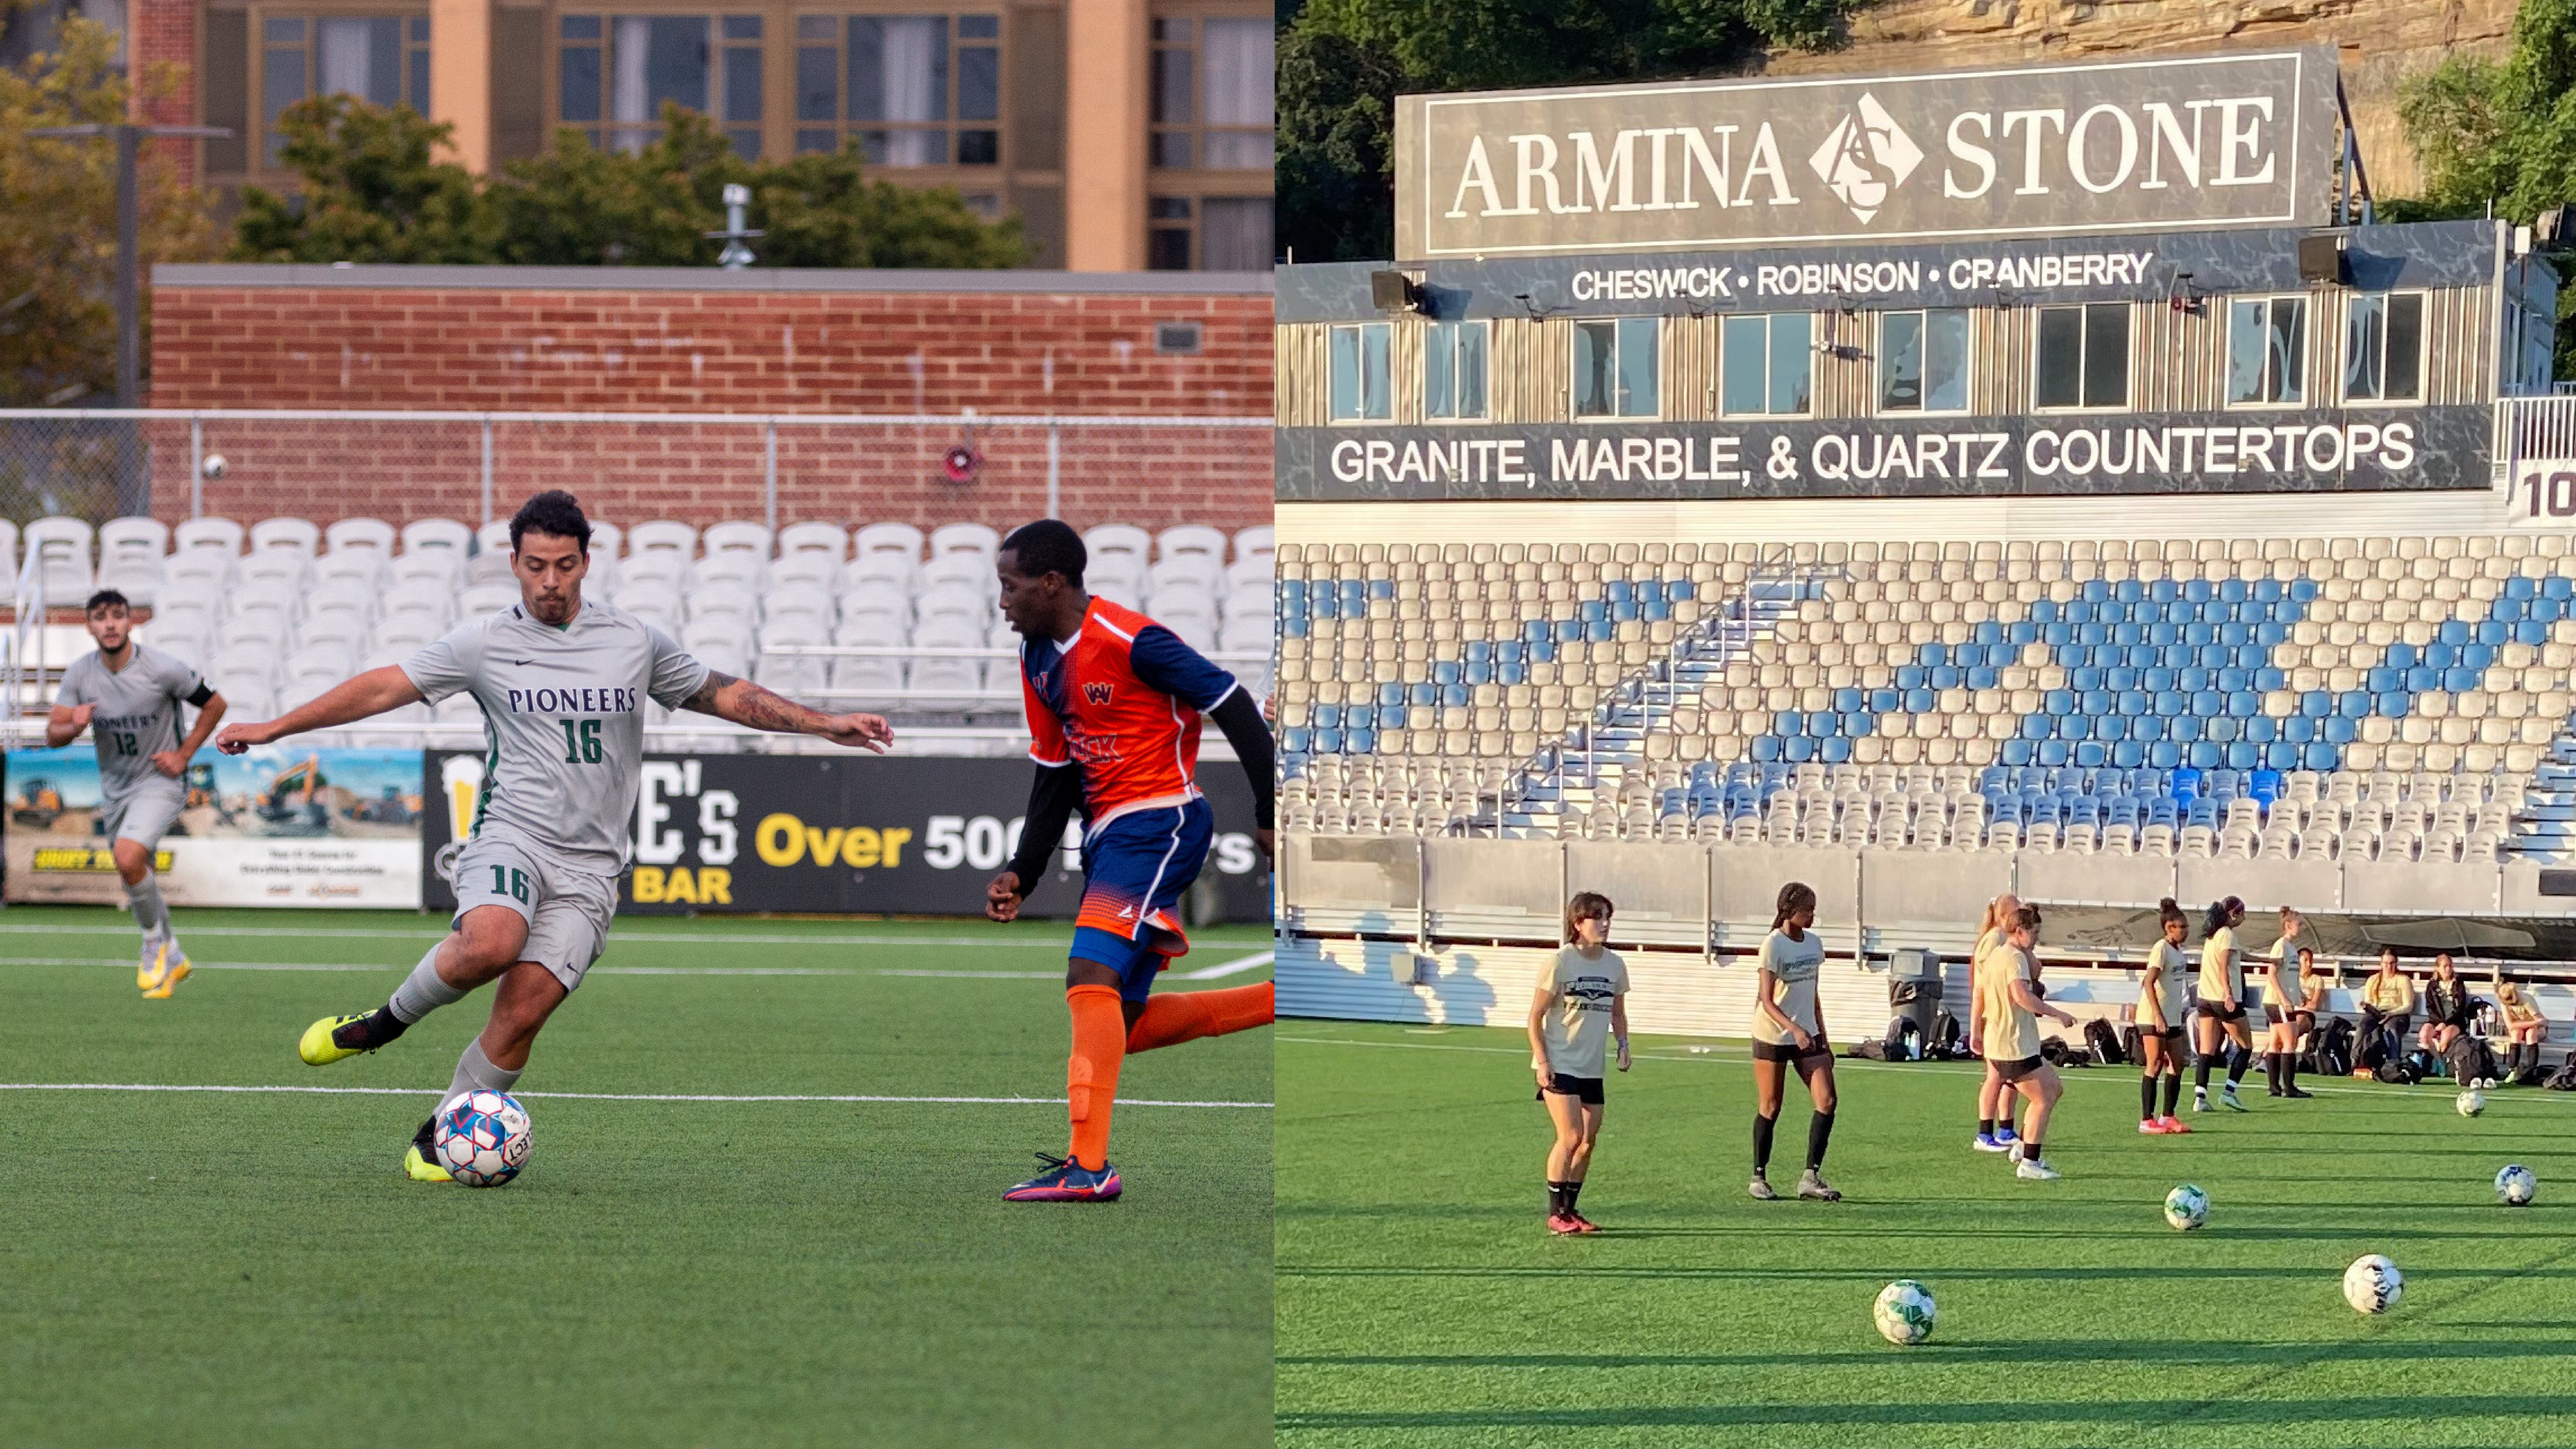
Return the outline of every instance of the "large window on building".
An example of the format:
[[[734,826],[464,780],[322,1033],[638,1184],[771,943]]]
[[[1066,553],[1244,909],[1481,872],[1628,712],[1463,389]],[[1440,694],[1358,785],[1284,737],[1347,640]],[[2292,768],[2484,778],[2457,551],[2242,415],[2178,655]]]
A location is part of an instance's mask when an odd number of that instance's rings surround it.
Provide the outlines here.
[[[1329,360],[1330,418],[1335,421],[1377,421],[1391,419],[1390,349],[1392,324],[1379,322],[1332,326],[1329,336]]]
[[[2121,409],[2129,406],[2129,307],[2125,302],[2039,308],[2035,366],[2036,377],[2035,402],[2039,408]]]
[[[2425,296],[2419,292],[2387,294],[2354,293],[2347,300],[2342,369],[2344,394],[2347,401],[2420,401],[2424,338],[2423,319]]]
[[[1963,308],[1919,311],[1893,311],[1880,314],[1877,368],[1877,407],[1880,412],[1965,412],[1968,406],[1969,315]]]
[[[429,19],[417,16],[373,15],[296,16],[266,13],[261,16],[263,155],[267,167],[281,167],[284,138],[278,122],[286,108],[311,96],[344,93],[377,106],[407,105],[426,115],[429,110]]]
[[[1274,214],[1272,197],[1195,197],[1157,196],[1149,202],[1148,267],[1154,270],[1267,271],[1274,265]]]
[[[1479,321],[1433,322],[1425,329],[1424,348],[1425,415],[1432,419],[1481,419],[1487,415],[1486,397],[1487,357],[1490,323]]]
[[[845,135],[857,135],[870,162],[894,167],[989,166],[1001,164],[1001,22],[998,13],[948,15],[804,15],[797,20],[796,150],[805,153],[837,150]]]
[[[563,13],[559,18],[559,119],[584,130],[596,146],[633,153],[658,136],[665,102],[719,118],[743,154],[758,155],[761,108],[760,67],[761,17],[745,15],[612,15]]]
[[[1175,169],[1268,171],[1272,167],[1275,102],[1275,21],[1268,17],[1165,16],[1153,19],[1150,158],[1153,166]]]
[[[2295,405],[2303,402],[2308,308],[2305,296],[2279,296],[2264,298],[2235,298],[2229,302],[2227,403],[2232,406]]]
[[[1573,411],[1576,418],[1651,418],[1658,415],[1658,318],[1649,316],[1574,322],[1572,367]]]
[[[1729,316],[1722,323],[1720,356],[1721,410],[1727,416],[1804,415],[1812,409],[1813,319],[1809,313]]]

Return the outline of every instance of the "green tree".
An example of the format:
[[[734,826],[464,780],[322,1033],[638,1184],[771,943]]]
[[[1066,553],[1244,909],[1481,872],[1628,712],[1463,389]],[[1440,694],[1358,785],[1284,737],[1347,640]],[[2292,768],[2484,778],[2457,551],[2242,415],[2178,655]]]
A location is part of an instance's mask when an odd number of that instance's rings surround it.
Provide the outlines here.
[[[25,134],[30,128],[85,123],[114,124],[127,118],[128,84],[114,70],[115,40],[97,24],[75,17],[63,23],[57,52],[33,57],[22,69],[0,68],[0,406],[48,405],[113,393],[115,384],[116,148],[104,138],[38,139]],[[213,235],[201,194],[180,184],[174,164],[148,148],[138,177],[142,263],[196,260],[211,255]],[[167,67],[155,67],[142,78],[147,95],[166,95],[176,80]],[[144,319],[148,368],[149,291]]]
[[[338,92],[297,102],[282,114],[283,158],[305,183],[291,200],[257,187],[245,187],[228,260],[250,262],[488,263],[498,259],[499,226],[468,171],[436,154],[452,137],[453,125],[428,121],[405,104],[386,110]]]
[[[532,265],[690,266],[711,264],[722,244],[704,239],[703,233],[723,226],[720,195],[726,181],[750,182],[753,170],[704,116],[665,104],[663,134],[631,154],[599,149],[579,130],[561,129],[550,153],[509,163],[487,192],[502,220],[504,262]]]
[[[1278,180],[1281,240],[1305,260],[1387,255],[1392,233],[1392,97],[1398,93],[1690,77],[1737,67],[1766,47],[1828,48],[1840,42],[1843,18],[1865,0],[1306,0],[1281,6]]]

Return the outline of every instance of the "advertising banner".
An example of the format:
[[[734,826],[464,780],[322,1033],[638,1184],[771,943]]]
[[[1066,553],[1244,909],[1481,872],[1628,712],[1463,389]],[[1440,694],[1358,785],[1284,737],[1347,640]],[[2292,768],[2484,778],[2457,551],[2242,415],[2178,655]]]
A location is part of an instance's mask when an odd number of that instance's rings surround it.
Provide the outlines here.
[[[1280,428],[1275,434],[1280,501],[1799,498],[2490,489],[2491,413],[2473,405],[2284,412],[1892,417],[1815,420]]]
[[[1023,758],[719,755],[646,757],[633,833],[635,865],[621,885],[621,911],[632,913],[783,912],[981,915],[987,882],[1004,868],[1017,845],[1034,768]],[[1270,915],[1269,871],[1253,842],[1250,790],[1239,765],[1228,761],[1203,764],[1198,777],[1216,811],[1217,836],[1202,877],[1225,921],[1267,921]],[[449,874],[482,786],[483,758],[476,754],[433,752],[424,757],[416,787],[440,802],[425,821],[418,891],[431,909],[454,908]],[[1027,915],[1070,919],[1081,893],[1078,857],[1071,848],[1055,852],[1052,873],[1030,892]]]
[[[190,765],[186,777],[187,805],[159,846],[155,867],[166,899],[184,907],[250,905],[416,907],[420,904],[422,752],[415,750],[320,750],[268,747],[230,758],[205,749]],[[12,902],[125,903],[101,813],[100,779],[93,746],[85,741],[64,748],[14,750],[6,757],[6,900]]]
[[[2174,228],[2327,224],[2338,109],[2334,51],[2304,49],[1897,76],[1706,81],[1399,97],[1396,106],[1397,258],[1404,260],[1558,252],[1674,249],[1935,236],[2079,234],[2151,226]]]

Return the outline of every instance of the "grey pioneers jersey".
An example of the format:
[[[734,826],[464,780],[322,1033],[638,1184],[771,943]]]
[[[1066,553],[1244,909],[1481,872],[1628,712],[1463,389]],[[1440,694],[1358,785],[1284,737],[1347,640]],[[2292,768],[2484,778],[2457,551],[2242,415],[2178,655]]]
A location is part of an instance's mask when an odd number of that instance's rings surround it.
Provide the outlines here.
[[[125,669],[112,671],[95,652],[76,661],[67,669],[56,704],[69,707],[85,703],[97,705],[90,724],[106,803],[121,802],[139,786],[155,782],[177,789],[180,783],[160,774],[150,761],[153,753],[175,749],[182,741],[179,705],[203,687],[199,675],[185,663],[134,643]]]
[[[404,672],[432,704],[463,691],[473,695],[485,716],[488,747],[485,785],[473,835],[495,834],[566,857],[569,864],[613,874],[626,866],[639,787],[645,699],[673,709],[697,691],[709,671],[662,631],[612,606],[584,600],[572,621],[560,630],[527,617],[523,605],[460,627],[401,663]]]

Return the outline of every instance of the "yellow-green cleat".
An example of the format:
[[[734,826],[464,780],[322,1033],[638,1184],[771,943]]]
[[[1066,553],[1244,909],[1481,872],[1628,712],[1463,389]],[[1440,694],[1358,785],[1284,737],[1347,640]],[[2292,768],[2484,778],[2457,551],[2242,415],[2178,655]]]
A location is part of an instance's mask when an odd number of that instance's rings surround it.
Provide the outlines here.
[[[141,993],[148,999],[168,999],[174,994],[176,986],[191,974],[191,966],[185,954],[173,942],[163,947],[161,970],[155,982]]]
[[[451,1182],[452,1176],[435,1161],[433,1154],[436,1117],[434,1116],[422,1125],[406,1152],[404,1166],[407,1177],[412,1181],[440,1183]]]
[[[342,1029],[365,1022],[372,1012],[322,1018],[309,1026],[300,1039],[298,1049],[300,1058],[308,1065],[324,1066],[371,1049],[361,1036],[359,1044],[344,1045],[339,1038]]]

